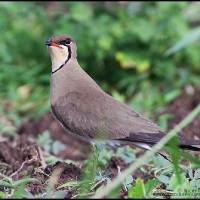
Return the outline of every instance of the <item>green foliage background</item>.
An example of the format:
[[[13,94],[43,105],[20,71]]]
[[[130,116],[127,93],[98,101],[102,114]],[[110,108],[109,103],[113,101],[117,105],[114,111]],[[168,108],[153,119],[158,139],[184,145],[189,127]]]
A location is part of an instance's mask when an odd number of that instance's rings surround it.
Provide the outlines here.
[[[179,48],[168,56],[164,56],[168,50],[187,36],[190,38],[190,34],[193,29],[199,29],[200,6],[199,2],[87,2],[56,2],[0,2],[0,33],[1,37],[0,48],[1,71],[0,76],[0,96],[1,102],[0,115],[4,116],[18,126],[24,119],[37,117],[45,112],[49,111],[49,82],[51,74],[51,62],[44,43],[52,34],[69,34],[76,40],[79,64],[104,90],[120,100],[124,101],[137,111],[150,117],[160,111],[164,106],[181,93],[183,88],[188,85],[195,86],[200,84],[200,35],[200,30],[194,42],[188,45],[181,45],[185,48]]]

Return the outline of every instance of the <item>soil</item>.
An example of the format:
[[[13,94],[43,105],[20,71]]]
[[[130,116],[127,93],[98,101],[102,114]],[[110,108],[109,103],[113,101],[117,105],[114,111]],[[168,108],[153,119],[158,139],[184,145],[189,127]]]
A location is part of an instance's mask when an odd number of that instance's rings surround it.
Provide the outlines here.
[[[14,181],[20,180],[24,177],[35,178],[41,182],[30,182],[26,184],[25,191],[33,195],[45,194],[47,184],[51,185],[54,189],[53,191],[61,190],[57,187],[71,181],[79,180],[84,172],[83,161],[87,159],[91,150],[91,146],[87,143],[73,136],[66,133],[57,121],[55,121],[51,113],[47,113],[37,119],[26,121],[18,127],[18,137],[11,137],[11,136],[1,139],[0,146],[0,173],[10,177]],[[200,87],[192,90],[186,88],[180,96],[172,101],[161,114],[173,114],[174,117],[168,121],[168,126],[169,130],[172,129],[194,109],[200,103]],[[37,143],[33,139],[37,138],[38,134],[42,134],[46,130],[48,130],[53,141],[57,140],[66,145],[66,148],[57,152],[49,151],[58,159],[51,165],[46,165],[44,158],[44,152]],[[107,172],[112,172],[109,177],[112,181],[119,173],[119,168],[121,172],[131,164],[127,164],[123,158],[118,156],[114,156],[109,160],[107,168],[103,169]],[[200,114],[180,132],[180,135],[186,137],[196,139],[200,139],[199,123],[200,125]],[[65,192],[63,197],[69,199],[76,198],[77,192],[77,187],[66,186],[61,189]],[[135,182],[137,177],[143,178],[148,178],[149,174],[147,174],[139,168],[132,175]],[[123,186],[118,195],[118,198],[125,198],[127,195],[127,191]],[[0,191],[6,194],[10,192],[9,188],[4,186],[0,186]],[[67,163],[63,161],[58,161],[65,159],[76,161],[81,164]],[[106,184],[106,181],[102,181],[102,183],[95,187],[94,191],[99,188],[101,184]],[[139,156],[145,151],[142,151],[136,154]],[[159,116],[156,116],[154,120],[156,122]],[[160,185],[161,189],[163,189],[165,185]],[[142,166],[145,168],[148,170],[148,166]],[[163,198],[170,198],[167,195]]]

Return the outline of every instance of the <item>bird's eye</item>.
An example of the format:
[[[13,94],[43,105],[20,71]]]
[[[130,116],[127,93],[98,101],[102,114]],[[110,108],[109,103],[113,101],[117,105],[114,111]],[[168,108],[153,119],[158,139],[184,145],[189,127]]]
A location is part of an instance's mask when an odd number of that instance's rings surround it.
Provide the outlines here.
[[[70,44],[71,42],[70,38],[68,38],[65,40],[65,44]]]

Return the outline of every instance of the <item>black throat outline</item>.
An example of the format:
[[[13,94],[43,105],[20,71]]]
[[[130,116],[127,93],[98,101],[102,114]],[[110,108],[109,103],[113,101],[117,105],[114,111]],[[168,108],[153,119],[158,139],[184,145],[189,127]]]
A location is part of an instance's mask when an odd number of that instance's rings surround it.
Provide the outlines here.
[[[62,68],[69,60],[71,57],[71,47],[68,45],[66,45],[68,49],[68,51],[69,53],[67,58],[61,66],[60,64],[60,68],[59,66],[55,71],[52,71],[52,74],[56,72]]]

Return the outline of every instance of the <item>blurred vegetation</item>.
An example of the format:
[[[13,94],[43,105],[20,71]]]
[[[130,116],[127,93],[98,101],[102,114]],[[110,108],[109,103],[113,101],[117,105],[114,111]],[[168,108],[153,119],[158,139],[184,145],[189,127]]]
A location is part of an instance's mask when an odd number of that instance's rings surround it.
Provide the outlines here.
[[[76,2],[67,2],[51,1],[49,2],[0,2],[0,33],[1,37],[0,50],[1,69],[0,78],[0,91],[1,105],[0,109],[1,123],[4,117],[15,125],[19,125],[24,119],[36,117],[50,110],[49,105],[49,84],[51,73],[51,60],[44,43],[52,34],[69,34],[76,40],[79,64],[104,90],[118,99],[126,102],[137,111],[150,117],[161,111],[164,106],[176,97],[181,94],[183,88],[188,85],[194,86],[200,84],[200,33],[199,28],[200,2]]]

